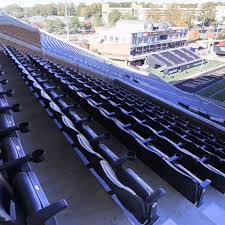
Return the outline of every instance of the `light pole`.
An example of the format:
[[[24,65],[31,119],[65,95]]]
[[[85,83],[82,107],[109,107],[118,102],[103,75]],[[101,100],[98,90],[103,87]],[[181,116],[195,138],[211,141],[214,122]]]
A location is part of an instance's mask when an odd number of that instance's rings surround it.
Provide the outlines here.
[[[202,26],[201,27],[201,33],[200,34],[202,38],[203,35],[203,30],[205,27],[205,13],[204,13]],[[202,59],[201,64],[198,71],[201,72],[202,70],[203,65],[204,61],[204,60],[203,56]],[[205,56],[207,53],[206,51]]]
[[[70,41],[70,35],[69,28],[68,15],[67,4],[67,0],[64,0],[65,10],[65,16],[66,22],[67,36],[67,40]]]
[[[222,7],[221,11],[221,15],[219,15],[218,21],[219,19],[218,23],[215,36],[213,44],[214,46],[215,41],[216,41],[218,36],[219,30],[221,24],[223,13],[225,10],[225,5],[223,2],[221,9]]]

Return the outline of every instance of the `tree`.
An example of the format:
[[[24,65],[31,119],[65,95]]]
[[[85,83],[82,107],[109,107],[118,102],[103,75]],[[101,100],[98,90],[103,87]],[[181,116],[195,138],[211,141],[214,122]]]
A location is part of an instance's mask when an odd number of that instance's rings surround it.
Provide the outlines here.
[[[52,3],[53,4],[49,4],[45,6],[47,15],[57,15],[58,14],[58,10],[56,5]]]
[[[150,21],[151,20],[155,22],[159,22],[161,20],[162,16],[160,12],[153,10],[155,11],[151,11],[148,15],[147,17]]]
[[[214,32],[211,30],[207,30],[205,34],[205,36],[208,40],[209,39],[214,37]]]
[[[101,14],[96,14],[96,16],[94,18],[93,24],[95,27],[103,25],[102,24],[102,18]]]
[[[190,11],[192,12],[187,12],[183,14],[184,22],[186,27],[187,26],[189,28],[191,28],[193,26],[193,22],[195,18],[194,11]]]
[[[101,3],[94,3],[92,4],[88,6],[87,6],[89,13],[90,16],[97,16],[95,15],[100,14],[101,16],[102,11],[102,7]]]
[[[57,15],[60,16],[64,16],[65,14],[65,8],[63,3],[59,3],[57,6]]]
[[[181,10],[178,8],[176,4],[170,4],[169,6],[168,4],[167,10],[165,16],[165,20],[169,22],[172,26],[179,26],[177,25],[183,26],[184,24],[184,22]]]
[[[218,39],[225,39],[225,29],[222,29],[218,34]]]
[[[212,2],[208,2],[203,4],[202,5],[201,7],[202,11],[199,17],[198,16],[198,20],[202,22],[204,25],[205,26],[211,26],[209,25],[215,22],[215,18],[216,14],[215,9],[216,4]]]
[[[80,24],[78,18],[78,17],[75,16],[71,18],[70,27],[71,32],[78,32],[76,31],[80,28]]]
[[[188,40],[191,41],[195,41],[200,39],[200,35],[199,31],[195,30],[192,30],[188,32]]]
[[[23,9],[23,10],[25,18],[26,17],[31,17],[35,14],[34,13],[33,7],[27,8],[29,7]]]
[[[109,13],[108,18],[109,24],[111,25],[115,25],[117,21],[119,21],[120,20],[122,15],[121,14],[118,10],[113,10],[113,11]]]
[[[47,9],[44,5],[40,4],[35,4],[37,5],[33,5],[35,6],[31,8],[33,8],[34,15],[43,16],[47,16],[48,15],[47,10]]]
[[[92,25],[90,21],[85,21],[84,26],[85,30],[90,30],[92,27]]]
[[[79,15],[82,17],[89,17],[90,15],[90,11],[85,5],[83,8],[82,6],[79,12]]]
[[[77,16],[76,13],[76,11],[74,3],[69,3],[68,6],[68,14],[71,16]]]
[[[7,6],[6,7],[5,9],[7,13],[13,16],[18,18],[22,18],[24,17],[24,13],[23,8],[19,6],[16,4],[12,4]]]
[[[45,24],[45,28],[46,28],[48,32],[56,33],[60,34],[64,32],[65,26],[65,25],[61,19],[55,18],[57,19],[47,20],[46,20]]]

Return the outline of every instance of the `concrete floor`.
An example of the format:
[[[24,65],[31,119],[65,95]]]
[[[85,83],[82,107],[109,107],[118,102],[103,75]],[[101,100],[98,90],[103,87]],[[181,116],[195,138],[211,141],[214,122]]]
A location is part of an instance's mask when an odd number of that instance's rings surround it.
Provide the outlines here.
[[[50,202],[65,197],[70,207],[58,215],[59,224],[81,225],[85,224],[108,225],[132,224],[128,218],[123,214],[121,209],[117,206],[103,189],[96,179],[81,162],[79,158],[74,152],[64,137],[34,97],[22,80],[9,65],[9,60],[0,61],[3,66],[6,76],[9,81],[7,88],[11,88],[15,89],[15,97],[7,100],[13,103],[17,102],[22,104],[23,108],[22,112],[15,114],[15,120],[19,122],[25,120],[30,121],[31,125],[31,132],[27,135],[21,135],[23,145],[27,152],[39,148],[45,149],[48,153],[46,161],[33,167],[46,194]],[[131,162],[127,162],[127,166],[132,168],[148,183],[155,189],[162,187],[166,190],[166,195],[159,201],[158,210],[159,218],[155,224],[156,225],[225,225],[225,196],[220,193],[211,187],[207,191],[203,205],[199,208],[196,207],[146,166],[138,160]],[[126,153],[128,149],[117,139],[114,137],[107,142],[115,153],[120,156]],[[94,123],[90,124],[99,132],[106,131],[100,124]],[[0,60],[3,56],[0,51]],[[79,110],[82,115],[83,110]]]

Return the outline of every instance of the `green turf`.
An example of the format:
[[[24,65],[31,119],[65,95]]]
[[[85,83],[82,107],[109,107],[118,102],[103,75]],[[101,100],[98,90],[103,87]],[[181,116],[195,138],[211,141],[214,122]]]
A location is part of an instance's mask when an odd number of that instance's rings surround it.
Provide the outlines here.
[[[193,67],[189,69],[182,72],[175,73],[170,75],[165,75],[157,69],[149,68],[149,71],[163,79],[168,82],[174,82],[180,80],[181,80],[186,77],[198,73],[201,66],[200,64],[199,66]],[[207,70],[207,69],[215,67],[219,65],[223,64],[223,62],[221,62],[213,60],[208,60],[207,63],[203,64],[202,68],[200,69],[203,71]]]
[[[210,98],[223,102],[225,101],[225,89],[224,89]]]
[[[225,88],[225,79],[224,79],[220,81],[219,81],[216,83],[207,88],[202,90],[198,92],[198,94],[204,96],[209,97],[214,94]]]

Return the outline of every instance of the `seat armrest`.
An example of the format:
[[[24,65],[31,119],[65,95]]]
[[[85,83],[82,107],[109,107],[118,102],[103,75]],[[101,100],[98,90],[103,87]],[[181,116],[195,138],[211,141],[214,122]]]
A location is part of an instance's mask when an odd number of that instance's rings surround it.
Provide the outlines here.
[[[63,199],[62,199],[46,207],[41,209],[37,212],[34,214],[30,216],[28,216],[27,221],[27,225],[36,225],[45,224],[46,221],[57,214],[59,212],[66,208],[67,208],[67,202]]]

